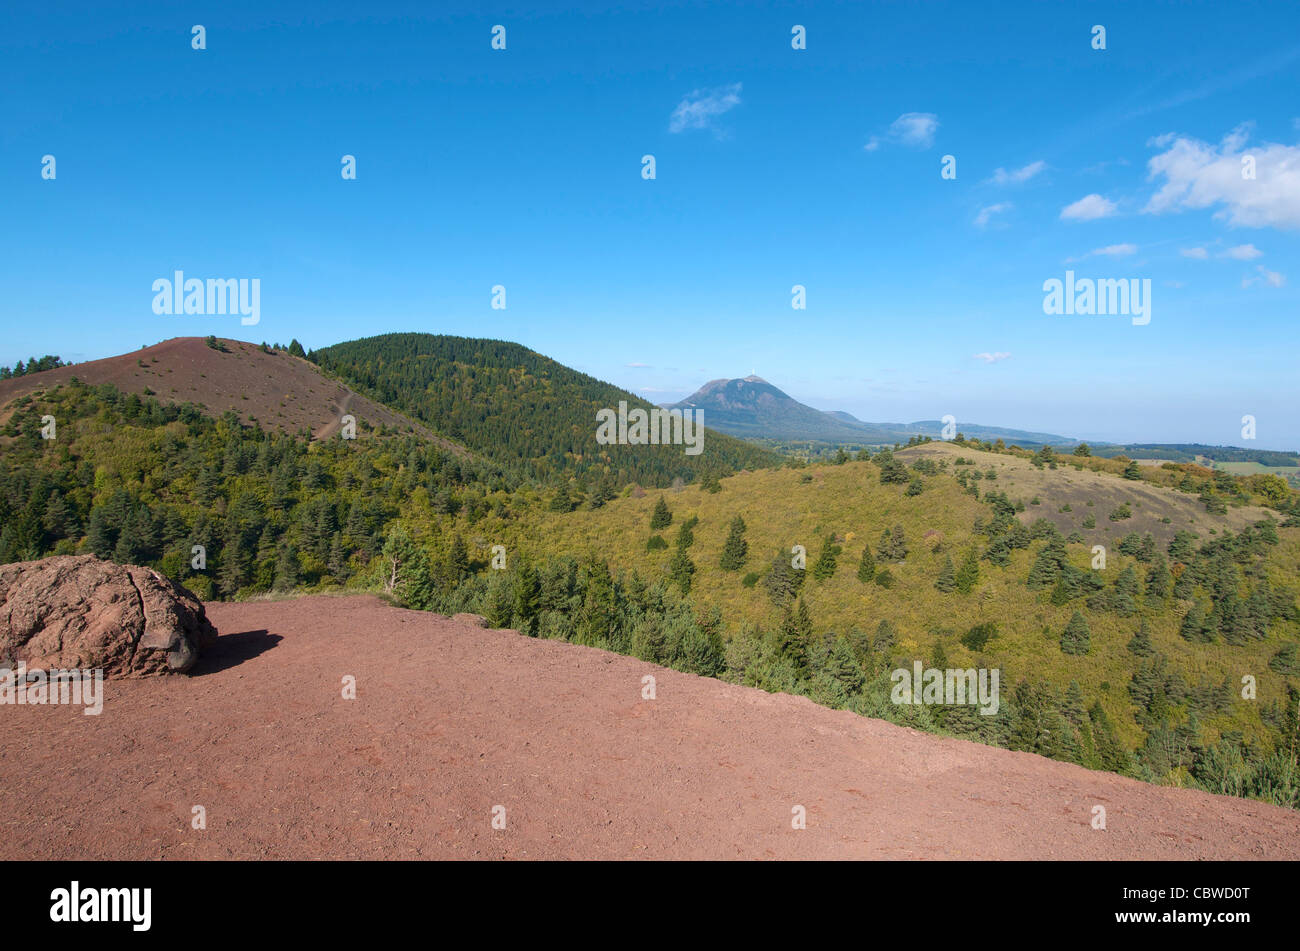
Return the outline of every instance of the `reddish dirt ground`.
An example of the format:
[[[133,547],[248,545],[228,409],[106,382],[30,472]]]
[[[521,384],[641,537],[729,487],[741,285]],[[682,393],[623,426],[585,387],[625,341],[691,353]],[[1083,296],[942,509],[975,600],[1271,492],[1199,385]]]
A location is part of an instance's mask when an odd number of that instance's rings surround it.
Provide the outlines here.
[[[0,858],[111,859],[471,858],[1192,859],[1300,858],[1300,814],[1251,801],[1158,787],[1029,755],[940,738],[777,695],[671,671],[595,649],[533,639],[387,606],[375,597],[320,597],[206,607],[223,636],[192,675],[107,683],[104,712],[96,718],[69,707],[0,707]],[[657,700],[640,699],[645,674],[656,676]],[[192,806],[206,808],[207,830],[191,829]],[[357,700],[341,698],[343,676],[356,676]],[[1091,829],[1092,807],[1107,808],[1107,829]],[[807,808],[807,829],[790,828],[795,805]],[[492,811],[505,806],[506,829],[492,828]]]
[[[92,385],[111,383],[123,392],[141,394],[150,389],[162,404],[192,402],[213,417],[232,410],[246,423],[255,420],[265,429],[294,433],[306,428],[317,438],[327,438],[338,431],[340,417],[348,412],[358,420],[358,436],[365,437],[363,423],[376,428],[382,425],[434,439],[442,446],[463,453],[464,449],[432,435],[423,425],[374,402],[322,374],[314,364],[284,352],[262,353],[256,344],[223,338],[224,351],[212,349],[199,337],[179,337],[118,356],[73,365],[0,382],[0,422],[9,417],[9,404],[21,395],[69,382],[73,377]]]

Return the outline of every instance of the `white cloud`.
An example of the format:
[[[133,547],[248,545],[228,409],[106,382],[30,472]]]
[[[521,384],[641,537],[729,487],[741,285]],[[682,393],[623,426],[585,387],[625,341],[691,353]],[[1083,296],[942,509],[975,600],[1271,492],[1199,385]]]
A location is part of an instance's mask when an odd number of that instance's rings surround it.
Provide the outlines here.
[[[902,114],[892,123],[884,136],[872,136],[864,146],[864,151],[875,152],[884,141],[913,148],[926,149],[932,145],[939,123],[937,115],[930,113],[920,113],[913,112]]]
[[[1236,260],[1251,260],[1264,255],[1252,244],[1245,244],[1230,248],[1223,252],[1220,256],[1230,258]]]
[[[974,359],[982,360],[987,364],[991,364],[1011,358],[1011,354],[1007,352],[983,352],[973,355]]]
[[[1019,184],[1027,181],[1046,169],[1046,163],[1042,161],[1035,161],[1019,169],[1008,171],[1000,167],[996,169],[990,182],[1000,185]]]
[[[1206,248],[1202,247],[1180,249],[1180,254],[1185,257],[1200,260],[1204,260],[1208,258],[1208,252]]]
[[[696,90],[687,95],[675,108],[670,119],[669,132],[678,133],[690,129],[711,129],[715,119],[741,103],[740,94],[742,90],[742,83],[736,83],[709,90]]]
[[[906,146],[921,148],[929,148],[933,143],[934,136],[939,125],[938,117],[930,113],[912,113],[903,114],[891,124],[890,135]]]
[[[1062,220],[1093,220],[1113,216],[1118,212],[1116,204],[1098,194],[1092,193],[1065,207],[1059,215]]]
[[[978,227],[983,228],[988,225],[991,217],[995,214],[999,214],[1009,210],[1014,206],[1010,203],[997,203],[992,205],[981,208],[974,220],[974,224]]]
[[[628,368],[652,368],[651,365],[645,363],[639,362],[631,362],[624,365]]]
[[[1250,130],[1250,124],[1242,124],[1232,131],[1216,146],[1193,138],[1178,136],[1169,141],[1167,150],[1148,160],[1148,178],[1153,181],[1163,178],[1164,183],[1149,200],[1143,212],[1157,214],[1218,206],[1213,216],[1234,226],[1255,227],[1300,228],[1300,146],[1269,144],[1250,149],[1244,149]],[[1243,177],[1242,157],[1248,154],[1255,158],[1255,175],[1253,179]]]
[[[1256,270],[1261,276],[1257,278],[1248,277],[1243,279],[1241,284],[1242,288],[1247,288],[1255,284],[1263,282],[1267,283],[1273,287],[1278,288],[1282,287],[1286,281],[1285,276],[1278,272],[1272,271],[1261,265],[1257,265]]]
[[[1124,243],[1096,249],[1089,253],[1093,256],[1125,256],[1135,254],[1138,249],[1136,245],[1129,243]]]

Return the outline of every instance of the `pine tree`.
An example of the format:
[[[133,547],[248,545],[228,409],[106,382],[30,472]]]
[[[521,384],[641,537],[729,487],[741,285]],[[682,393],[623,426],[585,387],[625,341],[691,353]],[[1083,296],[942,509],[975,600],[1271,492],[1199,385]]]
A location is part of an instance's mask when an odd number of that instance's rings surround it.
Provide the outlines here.
[[[842,548],[835,544],[835,537],[833,532],[827,535],[820,555],[812,570],[813,577],[822,582],[832,577],[837,567],[837,557]]]
[[[1114,610],[1124,616],[1129,616],[1136,612],[1137,608],[1136,600],[1139,590],[1139,584],[1136,572],[1133,565],[1128,565],[1116,579],[1114,595],[1111,603]]]
[[[452,539],[445,560],[446,569],[451,578],[458,584],[469,572],[469,559],[467,546],[460,534],[455,534]]]
[[[872,649],[877,653],[885,653],[897,642],[897,629],[893,623],[887,619],[882,619],[872,640]]]
[[[1133,654],[1140,657],[1148,657],[1155,653],[1150,636],[1147,620],[1143,617],[1138,631],[1128,643],[1127,648]]]
[[[1166,561],[1162,555],[1155,554],[1146,579],[1146,597],[1150,602],[1162,601],[1171,592],[1171,576]]]
[[[52,538],[56,540],[69,536],[74,528],[74,520],[71,512],[61,493],[57,489],[52,491],[46,504],[42,519],[42,525]]]
[[[1168,547],[1168,554],[1173,561],[1186,564],[1191,562],[1194,556],[1193,544],[1195,537],[1192,533],[1179,529],[1175,534]]]
[[[569,491],[567,483],[561,482],[550,505],[550,510],[555,512],[568,513],[574,511],[575,505]]]
[[[533,622],[538,613],[540,601],[540,582],[536,571],[531,562],[525,560],[519,565],[514,584],[514,603],[513,612],[515,621],[525,629],[525,633],[534,634]]]
[[[801,597],[795,606],[787,605],[777,635],[777,653],[789,661],[800,674],[804,673],[807,668],[808,648],[812,638],[812,625],[806,605]]]
[[[1185,639],[1192,642],[1208,642],[1213,640],[1213,630],[1207,623],[1205,612],[1199,602],[1193,602],[1180,624],[1179,634]]]
[[[963,594],[969,594],[979,580],[979,572],[978,557],[972,548],[967,553],[966,557],[956,575],[957,590]]]
[[[857,574],[859,581],[866,583],[872,580],[876,571],[876,563],[870,547],[868,544],[864,548]]]
[[[242,585],[244,580],[244,554],[236,535],[224,545],[221,551],[217,574],[218,587],[224,596],[229,597],[235,593]]]
[[[683,549],[688,548],[693,545],[694,541],[693,527],[698,523],[697,517],[692,517],[679,525],[679,530],[675,540],[676,547]]]
[[[660,496],[652,513],[650,525],[652,531],[657,531],[667,527],[672,522],[672,514],[667,506],[663,496]]]
[[[1027,583],[1030,588],[1042,588],[1055,584],[1063,568],[1068,567],[1064,541],[1058,534],[1050,538],[1038,554],[1029,574]]]
[[[1090,631],[1087,623],[1081,612],[1075,611],[1065,629],[1060,640],[1061,650],[1065,653],[1073,655],[1084,655],[1090,652]]]
[[[1078,682],[1072,680],[1067,690],[1062,706],[1062,712],[1068,721],[1077,728],[1083,725],[1088,716],[1082,691]]]
[[[275,568],[275,590],[288,591],[298,584],[300,567],[296,547],[286,542],[280,545]]]
[[[1120,743],[1112,724],[1099,701],[1095,701],[1089,711],[1089,717],[1098,765],[1105,770],[1123,773],[1129,772],[1131,768],[1130,756]]]
[[[764,580],[764,585],[773,604],[779,607],[788,604],[795,596],[801,587],[804,579],[804,572],[791,567],[789,556],[779,550],[773,560],[769,571]]]
[[[109,518],[108,513],[104,506],[96,505],[92,510],[85,544],[88,549],[99,558],[106,559],[113,553],[114,539],[109,524]]]
[[[669,564],[669,573],[670,581],[677,585],[683,596],[689,593],[692,583],[695,566],[689,557],[687,547],[679,544],[676,548],[673,556]]]
[[[880,560],[886,562],[902,562],[906,557],[908,550],[902,525],[896,525],[892,530],[888,529],[883,531],[877,549],[877,553]]]
[[[956,589],[955,567],[950,556],[946,556],[944,564],[935,583],[935,588],[941,592],[946,593],[950,593]]]
[[[340,536],[336,534],[331,538],[327,563],[329,573],[336,583],[342,584],[347,580],[348,572],[347,562]]]
[[[746,526],[742,517],[738,515],[731,522],[728,536],[725,542],[720,561],[720,566],[723,570],[736,571],[743,567],[747,557],[748,544],[744,537],[746,530]]]

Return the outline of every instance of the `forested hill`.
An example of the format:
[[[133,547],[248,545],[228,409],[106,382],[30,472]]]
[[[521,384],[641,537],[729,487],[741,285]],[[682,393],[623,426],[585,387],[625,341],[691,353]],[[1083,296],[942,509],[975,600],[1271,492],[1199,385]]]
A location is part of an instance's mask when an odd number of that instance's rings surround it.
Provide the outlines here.
[[[648,401],[565,366],[520,345],[504,341],[413,333],[382,335],[330,346],[308,354],[321,368],[382,403],[414,416],[437,432],[498,463],[547,481],[568,473],[619,486],[633,482],[664,487],[677,478],[698,482],[743,469],[780,465],[780,456],[709,429],[701,455],[687,456],[681,446],[603,446],[596,443],[596,411],[626,401],[629,407],[653,408]]]

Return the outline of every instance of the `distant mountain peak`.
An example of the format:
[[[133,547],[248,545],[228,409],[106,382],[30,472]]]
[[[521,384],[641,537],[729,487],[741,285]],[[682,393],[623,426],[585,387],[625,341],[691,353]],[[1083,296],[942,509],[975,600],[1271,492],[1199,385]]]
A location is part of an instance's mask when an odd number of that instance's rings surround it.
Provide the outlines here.
[[[853,445],[904,443],[917,435],[941,438],[943,421],[935,420],[907,424],[865,422],[844,411],[822,411],[801,403],[767,380],[752,373],[744,378],[711,380],[685,399],[666,407],[702,409],[710,427],[741,438],[761,438],[791,441],[812,441]],[[1065,437],[994,427],[966,424],[965,434],[982,438],[1000,438],[1032,444],[1069,442]]]

